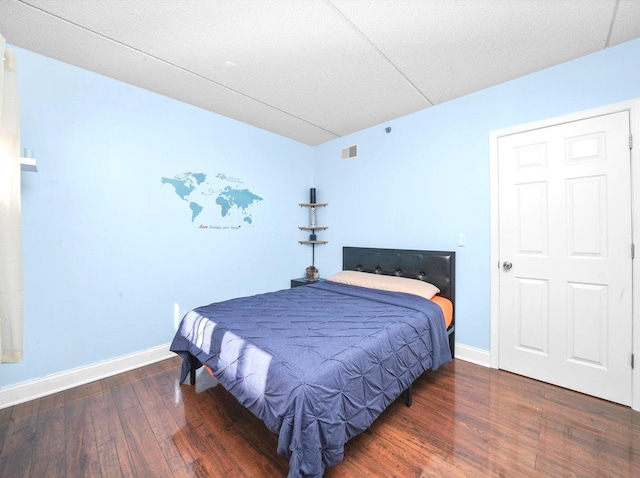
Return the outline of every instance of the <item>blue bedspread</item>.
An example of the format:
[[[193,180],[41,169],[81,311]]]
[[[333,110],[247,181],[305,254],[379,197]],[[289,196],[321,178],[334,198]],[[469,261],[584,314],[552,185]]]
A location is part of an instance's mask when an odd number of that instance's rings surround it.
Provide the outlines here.
[[[170,348],[184,358],[181,381],[186,378],[190,368],[189,353],[210,367],[221,384],[279,436],[278,453],[290,458],[289,477],[321,477],[324,469],[342,462],[344,445],[348,440],[364,430],[418,377],[427,369],[434,369],[451,360],[451,356],[441,309],[431,301],[409,294],[381,291],[325,281],[321,283],[207,305],[186,313]]]

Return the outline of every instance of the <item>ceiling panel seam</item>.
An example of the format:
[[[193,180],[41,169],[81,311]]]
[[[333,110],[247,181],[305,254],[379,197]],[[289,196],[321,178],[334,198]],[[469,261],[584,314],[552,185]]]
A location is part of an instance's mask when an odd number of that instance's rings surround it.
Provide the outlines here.
[[[59,20],[121,46],[144,55],[157,61],[210,83],[242,96],[305,123],[328,133],[338,138],[343,135],[341,135],[286,111],[271,104],[265,102],[215,81],[207,77],[165,60],[154,55],[122,42],[93,30],[55,14],[33,5],[20,0],[20,2],[27,6]]]
[[[412,80],[408,78],[398,66],[386,55],[378,48],[376,44],[367,37],[345,14],[329,0],[324,0],[356,31],[356,32],[380,54],[415,90],[420,95],[428,102],[430,106],[434,106],[435,104]]]
[[[613,11],[605,43],[603,48],[607,48],[610,46],[610,42],[617,15],[618,10],[620,2],[620,0],[616,0]]]

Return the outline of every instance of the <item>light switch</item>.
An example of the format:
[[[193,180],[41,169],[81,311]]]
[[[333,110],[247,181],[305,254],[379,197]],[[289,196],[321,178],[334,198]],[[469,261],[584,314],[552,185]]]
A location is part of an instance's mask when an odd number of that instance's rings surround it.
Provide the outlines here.
[[[459,233],[458,236],[458,245],[459,247],[463,247],[466,246],[466,234],[462,233]]]

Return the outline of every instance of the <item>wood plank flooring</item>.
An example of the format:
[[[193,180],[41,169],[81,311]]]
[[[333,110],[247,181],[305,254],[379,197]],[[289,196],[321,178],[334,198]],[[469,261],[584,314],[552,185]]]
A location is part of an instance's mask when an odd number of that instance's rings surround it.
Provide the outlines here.
[[[378,476],[383,477],[543,477],[640,477],[640,414],[628,408],[507,373],[456,360],[435,372],[427,373],[415,384],[412,408],[406,408],[401,399],[392,404],[373,425],[346,445],[344,462],[325,472],[326,478]],[[174,358],[0,411],[0,478],[25,477],[286,477],[289,460],[276,454],[277,437],[220,386],[197,392],[194,387],[178,384],[179,358]]]

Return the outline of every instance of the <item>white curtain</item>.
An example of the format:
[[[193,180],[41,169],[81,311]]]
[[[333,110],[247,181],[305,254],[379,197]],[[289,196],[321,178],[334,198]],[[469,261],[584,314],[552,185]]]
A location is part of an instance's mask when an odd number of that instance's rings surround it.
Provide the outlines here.
[[[16,57],[13,51],[6,48],[5,40],[0,34],[0,52],[3,52],[3,67],[0,71],[0,358],[1,362],[21,362],[22,356],[23,314],[23,284],[21,238],[20,167],[20,121],[17,85]]]

